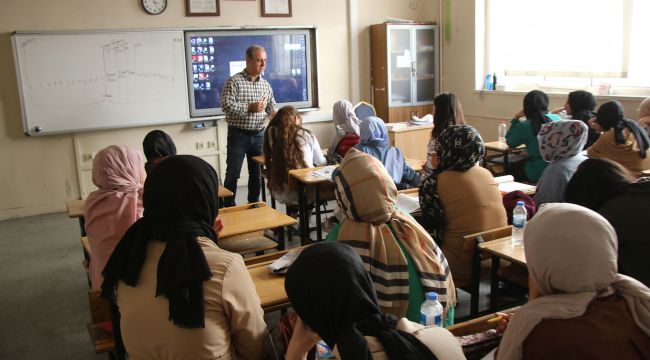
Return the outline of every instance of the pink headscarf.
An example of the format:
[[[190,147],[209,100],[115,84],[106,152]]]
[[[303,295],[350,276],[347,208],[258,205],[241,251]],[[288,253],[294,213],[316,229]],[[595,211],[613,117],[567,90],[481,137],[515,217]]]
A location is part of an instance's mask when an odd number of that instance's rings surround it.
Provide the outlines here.
[[[93,162],[92,178],[94,183],[99,189],[91,193],[86,200],[84,213],[85,219],[85,227],[91,251],[90,269],[92,289],[100,289],[103,279],[101,273],[113,250],[128,228],[143,215],[142,194],[143,184],[145,179],[144,162],[142,156],[137,150],[124,146],[112,145],[98,152]]]

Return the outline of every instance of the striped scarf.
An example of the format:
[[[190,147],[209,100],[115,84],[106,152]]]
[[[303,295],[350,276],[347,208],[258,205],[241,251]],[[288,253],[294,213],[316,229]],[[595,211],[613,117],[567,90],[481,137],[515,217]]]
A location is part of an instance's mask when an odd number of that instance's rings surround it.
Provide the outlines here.
[[[341,211],[345,213],[347,219],[341,224],[338,239],[351,245],[363,260],[365,268],[371,275],[382,312],[394,314],[399,318],[405,316],[408,307],[409,289],[409,278],[407,260],[400,248],[399,242],[406,248],[412,259],[425,292],[435,291],[440,295],[439,299],[445,308],[445,312],[456,303],[455,289],[447,262],[442,252],[421,225],[407,215],[395,209],[394,205],[397,193],[394,183],[381,162],[362,152],[351,149],[334,176],[336,187],[336,198]]]

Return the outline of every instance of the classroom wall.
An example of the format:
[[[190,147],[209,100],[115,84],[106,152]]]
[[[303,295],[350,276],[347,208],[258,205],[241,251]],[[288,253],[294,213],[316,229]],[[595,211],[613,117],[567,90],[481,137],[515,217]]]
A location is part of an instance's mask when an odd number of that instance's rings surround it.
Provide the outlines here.
[[[485,141],[497,141],[497,126],[499,120],[510,120],[522,107],[524,93],[493,93],[487,92],[482,96],[479,91],[475,90],[475,0],[470,0],[451,1],[451,41],[442,40],[441,44],[443,57],[442,72],[442,89],[457,95],[461,101],[466,120],[480,131]],[[643,98],[616,98],[615,97],[597,97],[597,104],[614,99],[619,100],[624,106],[626,116],[633,119],[638,119],[638,107]],[[566,95],[550,94],[550,108],[563,106],[566,101]],[[549,46],[544,50],[544,56],[553,56],[552,44],[545,44]]]
[[[252,25],[258,26],[315,25],[319,27],[319,54],[321,102],[321,113],[331,113],[331,106],[338,99],[351,97],[351,76],[361,75],[360,89],[365,91],[364,100],[369,97],[368,25],[382,22],[388,16],[424,21],[433,18],[433,0],[292,0],[292,18],[260,18],[260,1],[220,1],[221,17],[185,17],[185,1],[170,1],[165,12],[157,16],[148,15],[141,9],[139,0],[115,0],[108,2],[80,0],[53,1],[47,0],[3,0],[0,7],[0,118],[0,220],[17,217],[65,210],[65,200],[86,196],[94,187],[91,180],[92,161],[84,160],[84,154],[93,154],[109,144],[125,144],[140,149],[143,136],[154,127],[122,129],[31,138],[23,136],[22,123],[10,35],[15,31],[107,29],[158,28],[179,28]],[[174,138],[179,152],[199,155],[219,169],[225,167],[225,156],[217,156],[225,151],[225,140],[215,128],[199,131],[191,130],[187,124],[175,124],[156,127],[167,132]],[[332,135],[330,122],[319,122],[305,125],[316,134],[324,148],[328,145]],[[349,64],[351,48],[349,38],[358,33],[359,68],[352,68]],[[217,141],[217,149],[196,150],[196,142]],[[358,19],[349,19],[348,6],[356,6]],[[354,30],[349,27],[350,22],[358,24]],[[415,4],[416,9],[411,9],[411,3]]]

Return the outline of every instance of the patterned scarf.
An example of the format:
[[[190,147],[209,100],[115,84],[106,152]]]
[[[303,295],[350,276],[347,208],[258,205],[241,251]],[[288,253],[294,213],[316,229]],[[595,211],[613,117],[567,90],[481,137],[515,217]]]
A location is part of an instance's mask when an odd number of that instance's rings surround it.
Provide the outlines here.
[[[378,160],[356,149],[351,149],[334,175],[336,199],[341,210],[347,216],[341,225],[337,240],[343,241],[352,246],[361,257],[367,270],[372,278],[382,312],[393,314],[399,318],[405,316],[408,306],[409,286],[407,260],[400,248],[398,241],[406,248],[413,261],[425,292],[436,291],[440,296],[440,300],[446,311],[456,303],[455,289],[447,262],[442,252],[424,229],[411,217],[395,209],[394,205],[397,194],[396,187],[389,174]]]
[[[438,193],[438,176],[443,172],[449,170],[463,172],[468,170],[477,164],[485,152],[483,140],[477,130],[471,126],[461,125],[454,125],[445,129],[440,135],[436,144],[436,150],[439,160],[439,166],[431,175],[420,184],[419,191],[420,204],[422,210],[424,226],[427,230],[440,245],[444,239],[446,224],[444,209]]]
[[[563,158],[571,157],[579,153],[582,149],[587,140],[588,128],[584,122],[577,120],[564,120],[550,123],[543,126],[537,136],[541,155],[544,160],[551,163]]]

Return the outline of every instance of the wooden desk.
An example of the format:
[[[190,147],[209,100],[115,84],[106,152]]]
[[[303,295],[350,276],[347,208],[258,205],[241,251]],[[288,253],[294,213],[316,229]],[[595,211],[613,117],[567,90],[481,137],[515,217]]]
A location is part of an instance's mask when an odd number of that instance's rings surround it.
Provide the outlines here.
[[[503,169],[504,173],[508,173],[508,158],[509,154],[519,153],[525,149],[525,145],[521,145],[516,148],[511,148],[506,144],[495,141],[493,142],[486,142],[485,144],[486,154],[483,159],[483,167],[486,167],[488,160],[487,151],[497,152],[503,156]]]
[[[262,309],[266,312],[272,311],[290,306],[290,302],[286,293],[284,286],[285,275],[277,275],[272,273],[268,270],[267,266],[275,260],[268,261],[248,266],[248,270],[260,299]]]
[[[406,158],[423,159],[427,159],[427,145],[431,137],[431,132],[434,124],[422,125],[411,125],[407,122],[404,126],[394,127],[388,130],[388,134],[391,146],[394,146],[400,149]]]
[[[317,242],[322,241],[321,214],[319,205],[321,201],[320,196],[320,186],[329,184],[333,188],[333,182],[329,179],[319,176],[314,175],[313,172],[324,167],[317,167],[313,168],[298,169],[289,171],[289,188],[296,186],[298,190],[299,200],[299,213],[301,245],[307,245],[309,237],[309,218],[307,212],[307,187],[314,187],[315,203],[315,207]]]
[[[405,161],[414,171],[418,172],[421,170],[422,170],[424,162],[421,160],[414,158],[410,158],[407,157],[406,156]]]
[[[284,214],[272,208],[267,207],[265,203],[253,203],[230,208],[225,208],[220,212],[219,217],[223,223],[223,229],[219,235],[221,239],[233,236],[270,229],[278,229],[278,248],[284,251],[284,227],[298,223],[295,219]]]
[[[520,265],[526,266],[526,259],[523,245],[512,246],[511,235],[503,238],[478,244],[479,249],[492,255],[491,274],[490,309],[496,312],[496,306],[498,299],[499,286],[498,273],[500,265],[500,259],[502,258]]]

